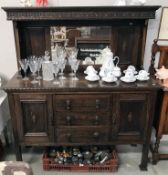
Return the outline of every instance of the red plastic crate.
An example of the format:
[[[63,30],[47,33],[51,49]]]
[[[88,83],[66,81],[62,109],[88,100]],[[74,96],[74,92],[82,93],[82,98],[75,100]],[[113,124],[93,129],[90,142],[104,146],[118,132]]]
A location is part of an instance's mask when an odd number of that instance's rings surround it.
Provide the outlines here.
[[[49,158],[47,153],[45,152],[43,155],[43,169],[46,171],[56,171],[73,172],[114,172],[118,170],[118,164],[119,166],[118,159],[118,158],[116,150],[113,150],[112,153],[112,159],[107,161],[103,164],[87,165],[82,165],[82,166],[74,164],[59,164],[53,163],[53,158]]]

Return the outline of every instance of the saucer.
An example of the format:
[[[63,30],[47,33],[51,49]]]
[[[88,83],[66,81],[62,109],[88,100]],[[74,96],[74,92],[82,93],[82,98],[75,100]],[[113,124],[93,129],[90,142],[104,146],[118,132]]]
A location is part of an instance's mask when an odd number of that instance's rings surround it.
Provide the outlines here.
[[[117,80],[116,76],[115,78],[114,76],[113,80],[106,77],[104,77],[103,76],[102,81],[109,83],[116,82]]]
[[[131,78],[133,79],[128,79],[124,76],[119,79],[122,81],[128,83],[135,82],[136,81],[136,77]]]
[[[136,78],[137,80],[142,81],[146,81],[150,79],[150,78],[151,77],[147,76],[144,78],[141,77],[137,75]]]
[[[95,81],[97,81],[101,78],[99,76],[95,76],[94,78],[89,76],[86,76],[85,78],[86,80],[94,82]]]

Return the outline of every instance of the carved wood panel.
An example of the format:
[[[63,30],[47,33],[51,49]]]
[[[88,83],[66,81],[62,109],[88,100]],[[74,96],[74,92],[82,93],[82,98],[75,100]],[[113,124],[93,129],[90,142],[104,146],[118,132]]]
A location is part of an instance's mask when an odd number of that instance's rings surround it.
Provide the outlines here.
[[[21,54],[21,58],[25,58],[29,56],[35,55],[36,56],[40,56],[44,55],[45,50],[50,50],[50,28],[48,27],[42,27],[31,26],[22,28],[20,28],[20,42]]]
[[[146,128],[146,122],[148,114],[147,111],[147,96],[142,94],[141,95],[127,94],[121,94],[118,100],[118,108],[117,115],[118,137],[120,137],[122,139],[129,139],[130,136],[133,139],[143,139],[144,137],[145,132]]]
[[[53,133],[51,123],[52,125],[52,117],[53,113],[52,110],[51,97],[49,96],[47,97],[44,95],[35,96],[31,94],[23,95],[17,95],[16,94],[15,99],[17,99],[16,105],[17,117],[17,122],[18,128],[19,138],[21,142],[30,143],[43,143],[52,141],[53,137]]]

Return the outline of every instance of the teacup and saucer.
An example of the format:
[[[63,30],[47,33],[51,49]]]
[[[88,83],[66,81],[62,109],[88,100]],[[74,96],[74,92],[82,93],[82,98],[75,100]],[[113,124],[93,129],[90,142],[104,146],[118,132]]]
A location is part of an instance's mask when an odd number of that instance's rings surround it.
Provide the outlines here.
[[[108,72],[107,75],[102,78],[103,81],[109,83],[116,82],[117,81],[117,77],[112,73],[114,72]]]
[[[112,74],[116,77],[120,77],[121,75],[121,68],[117,66],[115,66],[112,71]]]
[[[130,71],[126,71],[128,72],[125,72],[125,76],[124,76],[120,78],[121,80],[121,81],[129,83],[134,82],[136,81],[136,77],[134,76],[134,72]]]
[[[90,81],[98,81],[100,78],[97,74],[94,69],[92,69],[88,71],[88,75],[84,78],[87,80]]]
[[[137,76],[136,75],[137,80],[141,81],[145,81],[149,80],[149,73],[145,70],[140,70]]]
[[[87,67],[85,71],[84,70],[85,75],[86,73],[87,75],[92,73],[92,72],[96,74],[97,74],[97,72],[92,65],[88,66]]]
[[[137,73],[135,66],[131,65],[129,65],[126,70],[123,71],[124,73],[129,72],[133,72],[134,74],[138,74]]]

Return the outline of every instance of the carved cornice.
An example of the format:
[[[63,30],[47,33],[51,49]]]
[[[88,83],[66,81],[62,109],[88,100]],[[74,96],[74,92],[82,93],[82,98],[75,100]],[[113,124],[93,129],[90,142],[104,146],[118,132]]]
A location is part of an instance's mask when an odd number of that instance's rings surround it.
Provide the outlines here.
[[[23,21],[36,20],[102,20],[123,19],[151,19],[155,18],[155,11],[161,6],[125,6],[117,7],[111,6],[113,7],[51,7],[41,8],[33,7],[29,8],[9,7],[3,8],[7,13],[7,19],[10,20],[20,21],[25,20]]]

